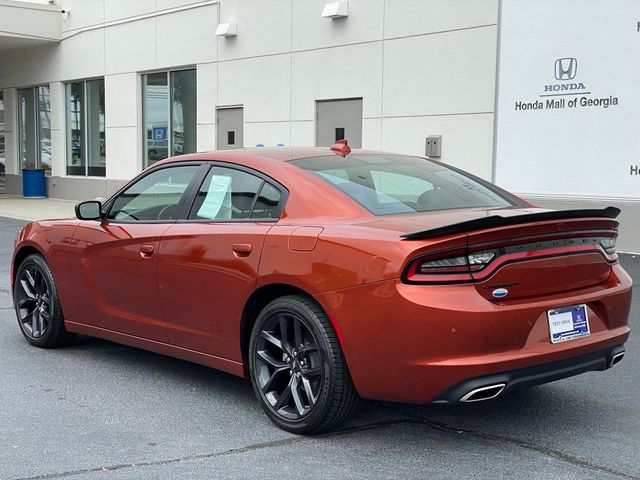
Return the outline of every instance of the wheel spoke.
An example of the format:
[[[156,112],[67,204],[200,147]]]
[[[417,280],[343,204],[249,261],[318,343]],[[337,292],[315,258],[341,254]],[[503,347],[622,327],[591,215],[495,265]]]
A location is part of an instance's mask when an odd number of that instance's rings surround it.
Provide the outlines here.
[[[35,288],[35,283],[36,285],[35,279],[32,273],[27,269],[25,269],[24,272],[31,287]]]
[[[272,391],[277,378],[280,374],[288,370],[288,369],[289,368],[285,367],[283,368],[279,368],[274,371],[271,375],[271,376],[267,381],[262,387],[263,392],[266,394],[271,391]]]
[[[291,394],[293,398],[295,406],[299,414],[302,415],[305,409],[301,399],[299,390],[300,384],[297,376],[293,376],[291,384]]]
[[[302,377],[302,383],[305,393],[311,404],[312,405],[316,404],[317,398],[314,394],[309,379],[305,377]]]
[[[281,343],[282,349],[290,353],[291,350],[289,340],[289,331],[288,318],[284,314],[280,314],[279,319],[279,323],[281,334]]]
[[[40,336],[41,332],[41,318],[37,309],[33,311],[32,316],[32,335],[35,337]]]
[[[310,368],[302,371],[303,375],[308,378],[313,378],[321,375],[321,368],[319,367],[313,367],[315,368]]]
[[[281,350],[284,350],[282,344],[281,340],[274,336],[272,332],[266,331],[262,331],[261,333],[261,337],[263,338],[267,341],[274,345]]]
[[[303,345],[302,325],[300,321],[296,318],[293,323],[294,325],[294,342],[295,342],[294,346],[296,349],[300,349]]]
[[[318,351],[318,349],[317,345],[313,344],[309,344],[301,346],[303,347],[299,349],[299,355],[302,355],[307,354],[311,352]]]
[[[35,304],[35,300],[31,298],[28,297],[18,301],[17,305],[18,309],[25,308],[25,307],[27,304],[31,304],[31,305]]]
[[[23,290],[27,296],[31,299],[35,299],[36,295],[34,291],[28,281],[29,280],[25,280],[21,279],[20,282],[21,285]]]
[[[285,406],[286,406],[289,401],[291,397],[292,387],[291,389],[292,382],[291,380],[280,396],[273,407],[276,411],[278,411]]]
[[[278,360],[271,355],[268,351],[262,350],[257,351],[259,357],[271,366],[277,369],[288,368],[288,364],[286,362]]]

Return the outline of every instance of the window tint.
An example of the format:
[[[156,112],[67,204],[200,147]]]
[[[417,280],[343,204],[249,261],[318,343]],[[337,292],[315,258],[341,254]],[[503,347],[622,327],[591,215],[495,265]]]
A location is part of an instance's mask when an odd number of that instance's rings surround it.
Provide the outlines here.
[[[393,214],[461,208],[484,207],[502,207],[516,204],[515,200],[509,200],[491,188],[480,183],[465,175],[438,164],[416,157],[389,155],[351,155],[345,158],[337,156],[318,157],[295,160],[290,163],[313,172],[361,204],[375,215]]]
[[[251,214],[251,218],[258,218],[262,219],[269,218],[278,218],[278,205],[280,201],[281,195],[280,191],[270,184],[265,181]]]
[[[129,221],[171,220],[177,218],[179,203],[190,182],[201,166],[195,165],[162,168],[147,175],[134,184],[118,196],[113,203],[107,218],[111,219]]]
[[[224,167],[213,167],[208,174],[200,188],[190,213],[189,219],[225,220],[236,219],[246,219],[250,217],[251,211],[255,198],[263,183],[263,180],[251,174],[242,171]]]

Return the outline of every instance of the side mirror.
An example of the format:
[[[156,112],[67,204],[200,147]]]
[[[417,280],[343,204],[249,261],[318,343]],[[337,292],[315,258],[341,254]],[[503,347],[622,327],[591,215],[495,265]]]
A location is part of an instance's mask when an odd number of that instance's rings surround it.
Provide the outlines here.
[[[76,217],[81,220],[100,220],[102,217],[102,211],[101,213],[102,206],[101,202],[92,200],[93,201],[88,201],[82,202],[76,205],[75,208]]]

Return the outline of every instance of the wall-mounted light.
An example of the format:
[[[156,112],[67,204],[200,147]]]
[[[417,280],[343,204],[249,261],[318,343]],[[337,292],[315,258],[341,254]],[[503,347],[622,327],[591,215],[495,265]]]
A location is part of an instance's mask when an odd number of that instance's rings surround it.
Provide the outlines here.
[[[237,36],[238,32],[238,27],[237,23],[222,23],[217,26],[215,33],[216,36],[231,37]]]
[[[325,4],[322,12],[321,17],[334,19],[348,17],[349,14],[348,9],[349,1],[338,1],[334,2]]]

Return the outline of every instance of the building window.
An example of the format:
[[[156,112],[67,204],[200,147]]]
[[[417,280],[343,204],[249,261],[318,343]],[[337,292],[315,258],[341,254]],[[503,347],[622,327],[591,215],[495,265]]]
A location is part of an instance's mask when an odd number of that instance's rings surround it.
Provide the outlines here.
[[[80,81],[66,84],[66,104],[67,120],[66,124],[67,158],[67,175],[98,176],[105,176],[106,170],[105,115],[105,98],[104,79],[94,79],[96,80]]]
[[[5,130],[4,111],[4,107],[3,92],[4,91],[0,90],[0,176],[4,176],[6,168],[5,149]],[[0,192],[4,192],[4,179],[0,185]]]
[[[196,69],[167,72],[161,72],[142,75],[143,93],[144,126],[143,139],[145,167],[157,161],[169,157],[196,151]]]
[[[48,85],[18,90],[19,140],[19,150],[20,164],[23,169],[43,169],[50,173],[51,165],[51,117],[50,90]]]

